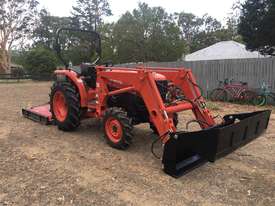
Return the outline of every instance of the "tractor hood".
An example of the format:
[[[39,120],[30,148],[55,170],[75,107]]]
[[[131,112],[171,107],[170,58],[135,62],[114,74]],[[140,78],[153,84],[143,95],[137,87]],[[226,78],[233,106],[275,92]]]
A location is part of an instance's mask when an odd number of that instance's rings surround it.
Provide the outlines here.
[[[168,79],[164,76],[164,75],[154,72],[153,71],[153,76],[156,81],[164,81]]]

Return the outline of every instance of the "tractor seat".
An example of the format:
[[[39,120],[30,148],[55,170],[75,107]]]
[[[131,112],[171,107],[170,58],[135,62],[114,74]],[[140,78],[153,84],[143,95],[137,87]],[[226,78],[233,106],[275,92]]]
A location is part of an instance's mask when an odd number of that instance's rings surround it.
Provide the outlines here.
[[[79,75],[81,75],[81,67],[79,66],[72,66],[74,67],[70,67],[70,71],[71,70],[75,72]]]
[[[95,66],[96,65],[88,64],[81,64],[80,67],[80,77],[81,75],[84,82],[85,82],[87,86],[94,89],[96,88],[97,72]]]

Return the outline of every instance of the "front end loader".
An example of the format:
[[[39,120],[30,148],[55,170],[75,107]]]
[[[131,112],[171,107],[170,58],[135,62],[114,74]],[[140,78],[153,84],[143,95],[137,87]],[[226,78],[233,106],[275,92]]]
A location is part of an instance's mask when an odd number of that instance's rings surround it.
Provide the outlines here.
[[[131,145],[133,136],[132,130],[134,126],[143,123],[148,123],[153,130],[158,136],[163,145],[163,154],[162,158],[163,168],[166,173],[174,177],[178,177],[208,161],[212,162],[257,138],[267,129],[271,112],[270,110],[249,113],[225,115],[220,122],[207,108],[199,87],[190,69],[180,68],[151,68],[147,67],[127,68],[117,67],[107,64],[103,65],[92,63],[87,63],[80,65],[77,71],[65,62],[66,66],[54,72],[55,79],[51,91],[49,104],[22,110],[23,114],[27,118],[47,124],[54,124],[62,131],[71,131],[77,129],[83,119],[92,118],[102,120],[106,142],[111,146],[118,149],[125,150]],[[195,119],[187,124],[196,123],[202,128],[199,132],[177,131],[178,117],[178,112],[192,110]],[[95,46],[100,58],[100,36],[94,32],[84,31],[97,39],[96,43],[90,44]]]

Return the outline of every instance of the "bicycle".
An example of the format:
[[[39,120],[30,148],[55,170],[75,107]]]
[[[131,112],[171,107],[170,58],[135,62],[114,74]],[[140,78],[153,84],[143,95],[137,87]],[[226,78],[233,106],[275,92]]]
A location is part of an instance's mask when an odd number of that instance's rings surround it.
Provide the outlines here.
[[[257,92],[258,93],[256,98],[255,101],[255,105],[259,106],[263,106],[267,105],[270,101],[268,100],[271,100],[274,104],[275,102],[275,93],[270,91],[271,87],[267,84],[265,84],[267,83],[263,81],[261,84],[260,90],[259,88]]]
[[[230,81],[228,78],[223,81],[219,81],[219,86],[210,93],[210,100],[213,101],[219,101],[223,102],[228,101],[237,101],[252,104],[257,95],[256,93],[248,88],[248,84],[249,83],[240,81],[241,82],[237,82],[232,79]]]

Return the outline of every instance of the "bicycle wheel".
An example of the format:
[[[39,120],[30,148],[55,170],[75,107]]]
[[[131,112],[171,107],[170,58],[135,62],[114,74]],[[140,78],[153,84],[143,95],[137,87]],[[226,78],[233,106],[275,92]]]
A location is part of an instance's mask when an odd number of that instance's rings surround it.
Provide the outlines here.
[[[241,102],[247,104],[254,104],[255,99],[257,96],[256,92],[248,90],[241,92],[240,97]]]
[[[228,97],[227,91],[226,90],[221,88],[216,88],[218,89],[214,89],[210,94],[210,100],[213,101],[219,101],[223,102],[227,101]]]
[[[263,106],[267,104],[267,99],[265,95],[258,95],[254,98],[253,103],[254,105],[259,106]]]
[[[271,93],[268,95],[269,99],[271,99],[270,103],[272,104],[270,105],[275,105],[275,93]]]

